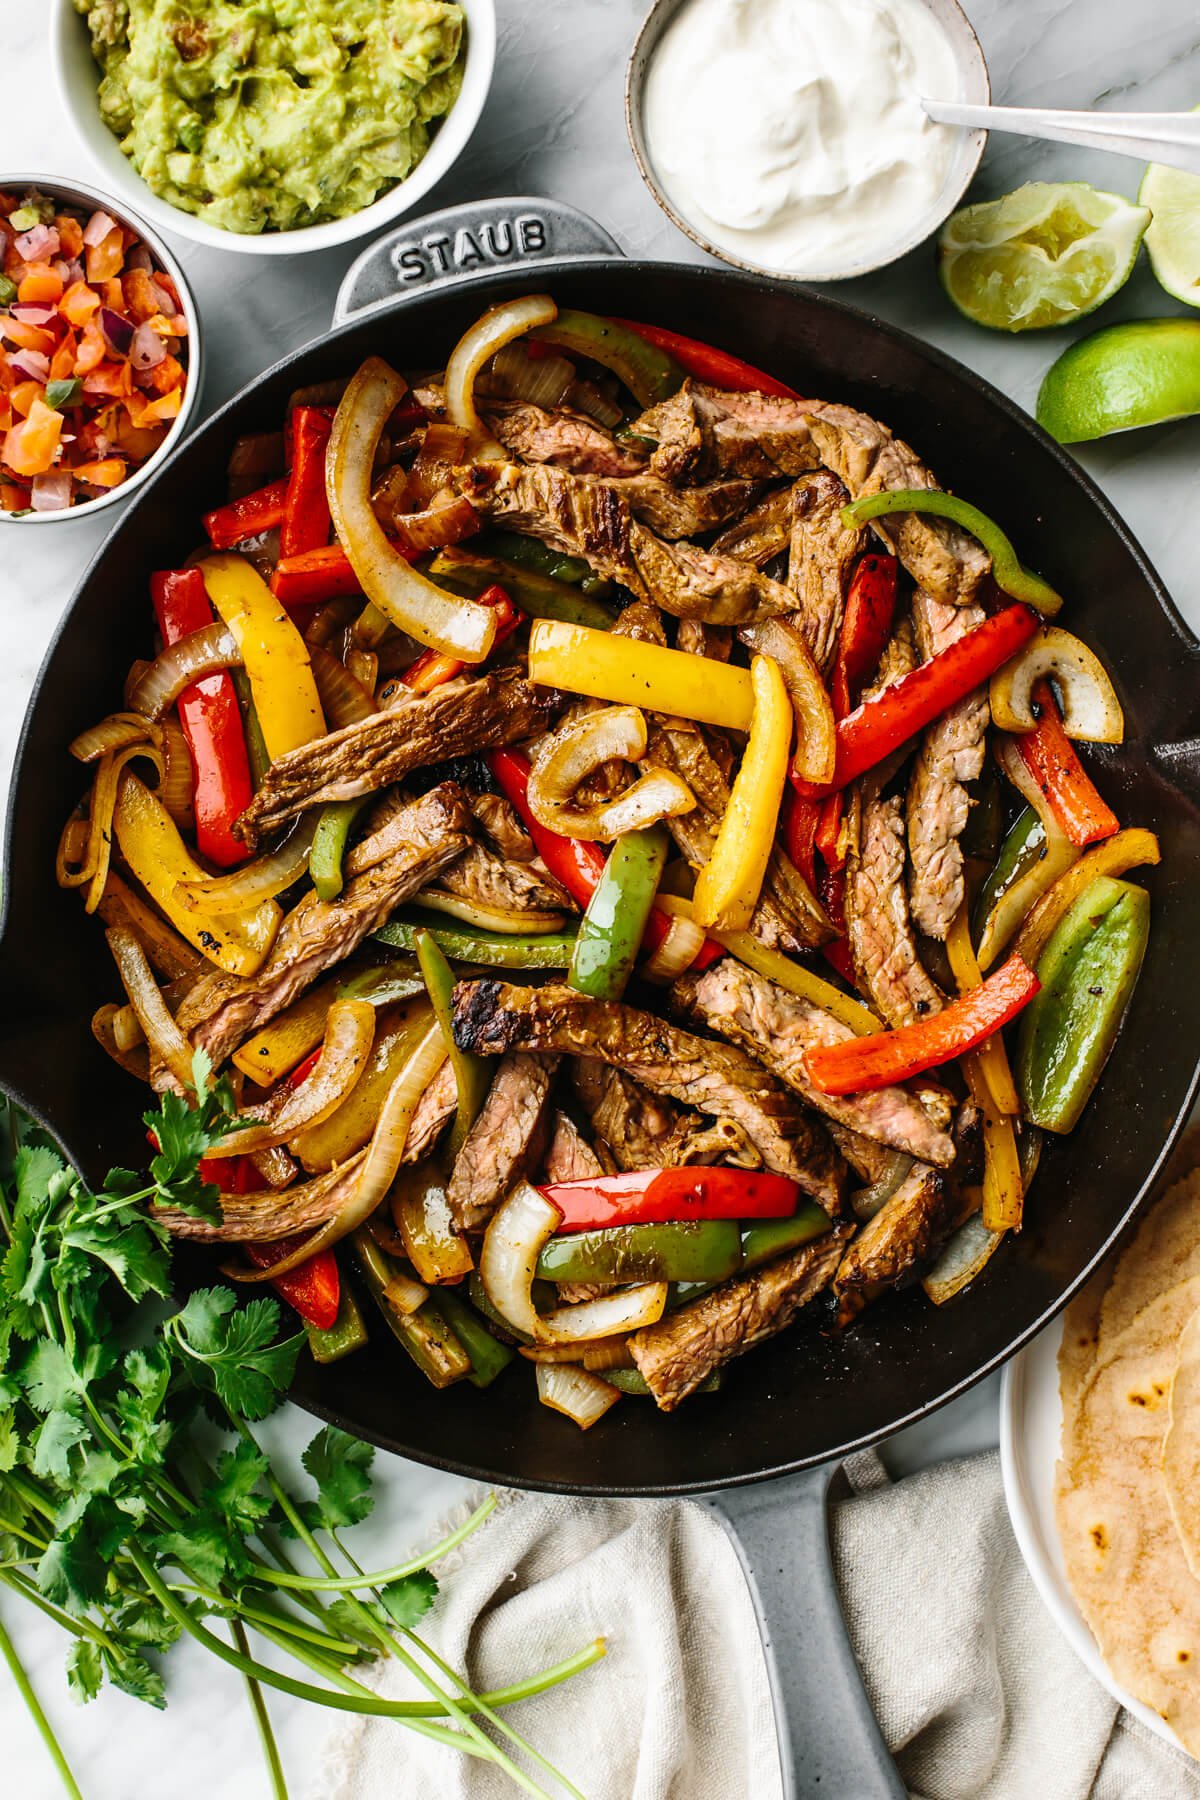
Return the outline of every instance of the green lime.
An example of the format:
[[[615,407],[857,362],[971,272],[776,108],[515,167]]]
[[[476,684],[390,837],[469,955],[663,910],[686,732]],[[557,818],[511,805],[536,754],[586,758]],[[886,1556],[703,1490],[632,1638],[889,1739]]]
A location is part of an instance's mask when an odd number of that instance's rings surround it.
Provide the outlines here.
[[[957,308],[975,322],[993,329],[1015,332],[1063,324],[1087,314],[1112,296],[1129,277],[1151,215],[1147,208],[1083,183],[1033,183],[992,201],[966,206],[952,215],[939,234],[939,271],[944,288]]]
[[[1155,276],[1168,294],[1192,306],[1200,306],[1200,176],[1152,162],[1147,168],[1139,192],[1139,203],[1149,208],[1153,216],[1145,237],[1146,246]]]
[[[1119,431],[1180,418],[1200,412],[1200,321],[1174,317],[1117,324],[1095,331],[1071,346],[1049,369],[1039,391],[1036,410],[1037,421],[1062,444],[1092,439]]]

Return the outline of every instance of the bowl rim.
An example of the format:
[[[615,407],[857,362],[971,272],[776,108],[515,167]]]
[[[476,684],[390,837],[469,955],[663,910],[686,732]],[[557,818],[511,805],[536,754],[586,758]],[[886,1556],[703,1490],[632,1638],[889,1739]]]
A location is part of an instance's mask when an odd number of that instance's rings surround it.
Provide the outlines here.
[[[637,31],[626,66],[624,100],[627,136],[641,179],[662,211],[685,236],[709,255],[743,272],[791,284],[829,283],[860,278],[888,267],[924,243],[956,209],[977,173],[988,135],[982,128],[964,129],[963,140],[966,151],[959,175],[945,182],[929,208],[880,260],[871,258],[842,268],[797,270],[757,263],[711,241],[700,228],[675,207],[655,171],[644,132],[644,95],[649,66],[659,41],[673,19],[691,0],[653,0]],[[945,27],[946,15],[953,19],[953,34],[947,29],[957,66],[982,85],[968,96],[974,103],[987,104],[991,101],[990,73],[979,38],[959,0],[919,0],[926,10]]]
[[[452,107],[442,118],[427,151],[408,176],[380,195],[371,205],[344,217],[288,231],[241,234],[210,224],[158,197],[121,153],[117,140],[100,118],[95,96],[100,74],[88,51],[85,64],[77,49],[87,25],[70,0],[53,0],[49,24],[54,75],[64,111],[70,117],[76,136],[117,189],[162,229],[210,248],[251,255],[295,255],[325,250],[366,237],[410,211],[453,167],[469,143],[491,90],[495,64],[497,29],[495,0],[458,0],[466,15],[467,27],[462,88]],[[81,70],[86,66],[96,70],[85,103]]]
[[[153,226],[122,201],[118,201],[88,181],[31,173],[8,174],[0,169],[0,190],[24,192],[33,189],[71,205],[85,204],[108,212],[121,223],[137,231],[149,250],[175,284],[188,326],[188,370],[180,411],[163,440],[150,457],[117,486],[92,499],[59,511],[14,514],[0,511],[0,524],[9,526],[60,525],[82,519],[126,500],[156,471],[184,437],[199,404],[203,383],[203,356],[200,314],[191,287],[177,258]]]

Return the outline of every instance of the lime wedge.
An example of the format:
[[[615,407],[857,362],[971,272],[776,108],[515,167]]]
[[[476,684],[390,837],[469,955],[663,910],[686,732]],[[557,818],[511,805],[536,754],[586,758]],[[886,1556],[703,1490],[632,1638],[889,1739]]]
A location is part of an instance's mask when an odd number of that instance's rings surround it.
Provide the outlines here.
[[[1062,444],[1086,440],[1141,426],[1177,419],[1200,412],[1200,321],[1174,317],[1116,324],[1096,331],[1072,345],[1049,369],[1039,391],[1036,410],[1037,421]]]
[[[1145,237],[1146,246],[1155,276],[1164,289],[1174,297],[1192,306],[1200,306],[1200,176],[1152,162],[1147,168],[1139,192],[1139,202],[1150,209],[1153,216]]]
[[[1052,326],[1076,320],[1108,300],[1128,279],[1151,215],[1147,208],[1083,183],[1034,183],[1029,183],[996,200],[966,206],[952,215],[938,237],[941,282],[956,307],[973,321],[993,329],[1015,332]]]

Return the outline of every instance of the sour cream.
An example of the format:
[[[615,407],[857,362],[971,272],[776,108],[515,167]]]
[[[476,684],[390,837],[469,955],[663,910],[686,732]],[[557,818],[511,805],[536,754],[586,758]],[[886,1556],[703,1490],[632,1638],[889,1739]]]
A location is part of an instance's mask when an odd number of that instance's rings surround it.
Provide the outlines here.
[[[949,172],[958,134],[927,119],[920,97],[955,97],[960,89],[955,53],[947,34],[922,0],[688,0],[664,33],[651,58],[644,88],[643,130],[650,163],[670,206],[709,244],[757,267],[831,277],[882,262],[930,216]]]

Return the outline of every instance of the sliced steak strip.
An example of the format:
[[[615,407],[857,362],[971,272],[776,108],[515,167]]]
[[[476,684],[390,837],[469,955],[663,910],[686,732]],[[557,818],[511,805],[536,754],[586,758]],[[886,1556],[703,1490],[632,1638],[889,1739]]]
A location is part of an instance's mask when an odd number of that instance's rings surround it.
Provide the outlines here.
[[[990,710],[987,686],[983,686],[946,711],[923,735],[910,776],[907,799],[910,910],[917,927],[928,937],[944,941],[964,898],[963,858],[959,840],[967,822],[970,804],[966,784],[977,780],[983,767]],[[919,589],[913,595],[913,618],[918,644],[926,661],[983,621],[984,613],[978,606],[948,607]]]
[[[833,1277],[850,1228],[837,1226],[824,1237],[756,1271],[727,1282],[631,1336],[631,1353],[660,1410],[669,1412],[694,1391],[715,1369],[789,1326],[803,1307],[825,1288]]]
[[[815,1005],[787,991],[728,956],[700,974],[681,977],[671,989],[671,1004],[687,1021],[704,1025],[751,1053],[809,1104],[833,1119],[868,1138],[945,1167],[954,1160],[955,1148],[948,1134],[937,1129],[915,1097],[900,1086],[840,1098],[823,1094],[809,1079],[804,1059],[808,1048],[852,1039],[852,1030]]]
[[[646,466],[647,452],[635,441],[619,445],[611,434],[586,415],[564,408],[548,411],[530,402],[489,400],[484,402],[484,416],[489,429],[515,460],[541,464],[552,464],[577,474],[618,477],[636,474]]]
[[[509,861],[477,842],[438,876],[437,888],[463,899],[514,912],[576,912],[576,905],[557,884],[525,863]]]
[[[606,1065],[588,1056],[573,1060],[573,1079],[577,1096],[599,1140],[608,1147],[617,1166],[625,1170],[665,1168],[722,1163],[759,1169],[763,1161],[742,1128],[729,1119],[707,1119],[660,1094],[651,1093],[617,1068]]]
[[[822,403],[812,406],[809,421],[820,462],[840,478],[853,499],[885,490],[936,488],[939,484],[912,448],[871,417],[841,405]],[[910,513],[874,521],[874,529],[896,554],[919,586],[949,604],[962,605],[973,599],[990,568],[990,560],[976,539],[947,521]]]
[[[847,859],[845,901],[847,932],[857,973],[881,1016],[892,1026],[903,1025],[942,1009],[943,996],[920,962],[913,937],[904,880],[905,861],[903,807],[899,796],[884,800],[869,789],[859,789],[852,804],[859,814],[857,840]]]
[[[447,1199],[456,1224],[465,1231],[482,1227],[517,1177],[536,1166],[544,1152],[548,1125],[547,1102],[558,1057],[514,1053],[503,1057],[483,1106],[458,1155],[447,1190]]]
[[[237,831],[250,848],[256,846],[263,834],[312,806],[375,792],[400,780],[419,767],[498,745],[516,743],[535,734],[562,704],[555,690],[530,684],[515,669],[504,669],[478,677],[452,680],[422,696],[407,693],[390,708],[290,752],[269,766],[261,787],[238,823]]]
[[[867,543],[866,531],[843,526],[839,512],[850,496],[840,480],[825,469],[801,477],[791,490],[791,522],[787,584],[797,598],[798,622],[822,672],[827,674],[834,659],[852,565]]]
[[[592,1179],[603,1175],[605,1171],[601,1161],[570,1118],[562,1112],[556,1112],[549,1146],[543,1163],[543,1179],[546,1184]],[[558,1283],[559,1302],[563,1304],[575,1304],[598,1298],[612,1290],[613,1283],[576,1281]]]
[[[739,625],[793,611],[795,602],[789,591],[748,562],[685,542],[667,544],[635,520],[630,535],[631,552],[642,587],[664,610],[679,618],[697,618],[712,625]]]
[[[268,959],[254,976],[240,978],[218,973],[202,978],[187,996],[177,1020],[197,1048],[204,1048],[218,1067],[245,1037],[265,1024],[323,974],[349,955],[366,936],[383,924],[399,904],[426,885],[468,847],[470,815],[461,788],[445,782],[402,810],[406,839],[372,867],[348,881],[337,901],[323,902],[312,891],[285,917]]]
[[[510,802],[499,794],[483,793],[471,797],[471,809],[476,821],[494,849],[509,862],[528,863],[534,861],[535,849],[532,838],[525,829]]]
[[[405,1142],[402,1163],[406,1165],[418,1163],[432,1152],[443,1129],[455,1111],[457,1103],[457,1084],[452,1064],[447,1060],[421,1096],[414,1112]]]
[[[735,479],[723,479],[697,487],[678,489],[655,475],[643,473],[627,477],[613,483],[627,503],[633,516],[660,536],[672,540],[686,538],[716,530],[741,516],[759,495],[758,483]]]
[[[956,1185],[941,1172],[917,1162],[896,1192],[851,1242],[836,1273],[835,1286],[839,1302],[838,1324],[848,1323],[883,1288],[894,1286],[931,1256],[953,1224],[956,1206]]]
[[[794,1096],[741,1050],[695,1037],[645,1012],[617,1003],[592,1000],[563,985],[521,989],[493,979],[458,983],[454,995],[454,1035],[461,1046],[489,1055],[517,1048],[593,1057],[622,1069],[643,1086],[717,1117],[730,1119],[746,1133],[768,1169],[791,1178],[831,1213],[839,1208],[845,1170],[821,1126],[803,1111]]]
[[[644,412],[630,429],[634,435],[655,441],[656,447],[650,458],[650,471],[673,483],[698,483],[720,475],[736,475],[755,480],[797,475],[816,466],[819,459],[812,437],[808,415],[812,403],[758,393],[725,391],[688,379],[672,398]]]
[[[710,547],[715,553],[734,556],[752,563],[761,568],[788,549],[793,527],[793,488],[777,487],[771,490],[750,510],[719,534]]]

